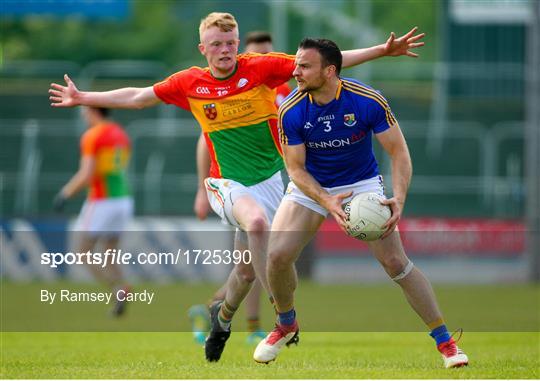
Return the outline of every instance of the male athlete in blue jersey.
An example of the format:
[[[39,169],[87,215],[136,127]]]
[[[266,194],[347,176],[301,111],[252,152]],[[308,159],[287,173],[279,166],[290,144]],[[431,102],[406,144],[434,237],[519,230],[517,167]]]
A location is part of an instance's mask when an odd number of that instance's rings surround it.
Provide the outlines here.
[[[354,80],[339,77],[343,57],[334,42],[322,39],[303,39],[296,55],[294,75],[299,87],[281,104],[279,115],[281,140],[287,170],[292,180],[274,218],[268,251],[267,274],[269,284],[279,316],[276,328],[255,348],[254,359],[258,362],[267,363],[274,360],[282,347],[298,341],[298,327],[293,301],[297,281],[294,263],[303,248],[315,234],[329,212],[345,231],[346,217],[341,205],[358,193],[373,192],[383,195],[384,189],[372,148],[373,134],[391,158],[392,170],[393,197],[381,201],[392,209],[392,216],[385,224],[386,230],[381,239],[367,243],[389,276],[400,285],[409,303],[429,328],[447,368],[468,365],[468,359],[448,332],[439,309],[430,283],[405,255],[396,226],[401,216],[412,173],[412,165],[406,142],[385,98],[375,90]]]

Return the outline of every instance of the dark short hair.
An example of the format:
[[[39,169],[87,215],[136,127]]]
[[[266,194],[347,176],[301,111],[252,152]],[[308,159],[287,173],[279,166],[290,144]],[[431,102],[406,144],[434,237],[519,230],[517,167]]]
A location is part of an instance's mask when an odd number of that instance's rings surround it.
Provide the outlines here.
[[[341,70],[342,64],[342,55],[340,50],[336,43],[328,39],[324,39],[304,38],[300,43],[298,49],[314,49],[318,51],[322,58],[322,64],[324,68],[333,64],[336,68],[336,74],[339,75]]]
[[[263,43],[267,42],[272,43],[272,37],[270,33],[265,31],[251,31],[253,32],[248,32],[245,36],[245,45],[247,45],[251,43]]]
[[[110,112],[110,110],[109,108],[97,107],[90,107],[93,109],[99,113],[100,113],[102,117],[106,117],[109,116]]]

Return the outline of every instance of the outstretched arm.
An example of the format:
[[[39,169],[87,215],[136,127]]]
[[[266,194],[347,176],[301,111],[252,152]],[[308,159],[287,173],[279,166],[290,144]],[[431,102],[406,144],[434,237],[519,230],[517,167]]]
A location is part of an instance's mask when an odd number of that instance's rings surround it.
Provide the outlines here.
[[[125,88],[103,92],[87,92],[79,91],[72,80],[65,73],[64,78],[66,86],[54,83],[52,83],[49,90],[51,106],[56,107],[73,107],[78,105],[82,105],[94,107],[119,108],[138,109],[153,106],[161,101],[154,92],[153,87],[139,88]]]
[[[385,56],[399,56],[404,55],[415,58],[419,55],[410,50],[423,46],[424,46],[425,42],[417,42],[425,36],[425,33],[415,34],[418,29],[419,28],[415,27],[406,34],[398,38],[397,39],[393,31],[386,42],[386,43],[368,48],[344,51],[342,52],[343,58],[343,67],[350,67]]]

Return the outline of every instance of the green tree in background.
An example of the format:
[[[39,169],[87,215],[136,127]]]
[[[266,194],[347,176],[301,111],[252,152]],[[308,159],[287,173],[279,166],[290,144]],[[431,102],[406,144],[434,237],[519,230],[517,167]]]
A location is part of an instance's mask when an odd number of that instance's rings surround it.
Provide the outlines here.
[[[30,16],[20,19],[2,18],[0,42],[3,61],[22,59],[45,59],[68,60],[84,65],[91,61],[107,59],[141,59],[161,61],[171,67],[175,67],[181,62],[200,64],[204,62],[197,49],[198,36],[197,29],[199,19],[207,13],[215,10],[233,12],[239,21],[242,34],[251,29],[270,29],[269,3],[265,1],[258,2],[236,1],[142,1],[138,0],[130,2],[130,13],[126,19],[120,21],[88,20],[74,17],[66,18],[43,16]],[[409,30],[411,26],[417,25],[428,34],[428,40],[436,41],[437,2],[424,0],[378,0],[372,2],[372,22],[385,36],[391,31],[401,34]],[[434,60],[436,53],[435,44],[428,44],[422,51],[422,57],[427,60]],[[350,15],[351,1],[336,1],[333,5]],[[302,33],[298,22],[289,22],[289,33],[295,37]],[[346,49],[351,42],[342,41],[331,33],[329,37],[335,37]],[[331,4],[324,2],[323,9]]]
[[[413,26],[418,26],[422,32],[427,34],[425,39],[426,44],[419,53],[424,61],[434,61],[437,57],[437,49],[438,33],[437,29],[438,11],[438,7],[442,5],[442,1],[436,0],[402,0],[398,1],[392,0],[378,0],[372,2],[373,6],[373,22],[379,30],[387,33],[393,31],[398,35],[405,33]]]
[[[179,22],[174,12],[175,2],[159,2],[137,1],[132,4],[131,13],[126,20],[120,21],[87,20],[79,18],[64,18],[37,16],[31,16],[21,19],[3,19],[1,40],[4,60],[25,59],[48,59],[69,60],[82,64],[101,59],[140,59],[157,60],[172,65],[181,60],[192,59],[196,49],[186,49],[186,46],[193,45],[193,24]]]

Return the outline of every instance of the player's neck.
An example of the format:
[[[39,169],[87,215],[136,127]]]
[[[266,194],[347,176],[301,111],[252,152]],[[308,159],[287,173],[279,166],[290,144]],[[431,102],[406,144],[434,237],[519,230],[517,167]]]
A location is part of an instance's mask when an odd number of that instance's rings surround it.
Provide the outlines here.
[[[336,98],[337,93],[339,85],[339,78],[335,78],[330,80],[324,85],[320,88],[316,90],[310,92],[311,97],[315,103],[321,106],[325,105],[329,103]]]
[[[235,72],[238,65],[234,65],[231,70],[221,70],[215,67],[210,66],[210,71],[212,76],[217,79],[222,80],[227,79],[232,76]]]

